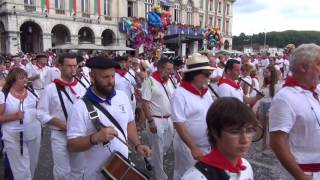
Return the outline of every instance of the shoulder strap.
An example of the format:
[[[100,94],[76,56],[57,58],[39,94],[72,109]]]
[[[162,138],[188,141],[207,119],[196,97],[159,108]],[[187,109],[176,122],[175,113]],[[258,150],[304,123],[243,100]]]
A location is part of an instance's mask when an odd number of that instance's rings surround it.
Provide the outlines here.
[[[26,88],[27,90],[28,91],[34,96],[38,99],[39,99],[39,97],[36,93],[32,87],[28,87]]]
[[[74,77],[85,89],[89,88],[87,87],[86,86],[78,77],[74,76]],[[83,77],[84,77],[84,76],[83,75]]]
[[[63,91],[67,97],[71,102],[72,103],[73,103],[70,97],[65,91],[64,87],[61,86],[56,83],[55,83],[57,90],[61,106],[62,106],[63,113],[64,113],[66,120],[68,119],[68,115],[66,109],[62,96],[61,91]]]
[[[102,128],[100,127],[105,127],[100,121],[97,113],[93,107],[94,106],[98,109],[105,115],[106,115],[109,120],[115,125],[118,130],[120,130],[120,131],[127,142],[127,140],[126,136],[123,130],[120,125],[110,113],[103,107],[100,104],[93,101],[85,97],[83,98],[82,98],[86,105],[89,112],[90,119],[91,119],[97,131],[98,131]]]
[[[161,83],[162,86],[166,94],[169,101],[170,103],[170,98],[167,90],[163,84]]]
[[[230,177],[229,176],[224,170],[213,167],[210,166],[206,164],[201,162],[197,162],[195,165],[196,169],[198,169],[207,179],[218,180],[229,180]]]
[[[8,96],[9,92],[10,91],[1,91],[3,92],[5,97],[5,102]]]

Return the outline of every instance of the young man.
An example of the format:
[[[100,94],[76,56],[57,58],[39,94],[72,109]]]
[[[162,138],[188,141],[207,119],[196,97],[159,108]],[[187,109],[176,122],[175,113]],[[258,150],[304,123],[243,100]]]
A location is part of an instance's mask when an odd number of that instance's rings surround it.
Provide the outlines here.
[[[209,91],[208,90],[208,83],[209,77],[213,68],[209,65],[209,61],[206,56],[198,55],[195,54],[187,60],[186,64],[187,68],[184,72],[184,76],[180,86],[174,92],[171,102],[172,119],[177,133],[174,137],[173,143],[175,156],[174,175],[173,179],[175,180],[180,179],[183,174],[198,160],[210,151],[210,145],[205,135],[207,130],[207,127],[205,121],[205,115],[209,107],[213,101]]]
[[[253,180],[253,171],[248,161],[243,158],[250,148],[253,138],[256,133],[256,128],[258,124],[255,115],[249,107],[234,97],[223,97],[216,100],[209,109],[206,118],[208,130],[207,136],[212,147],[214,147],[209,154],[205,156],[196,163],[194,167],[190,168],[181,179],[184,180],[206,179],[211,180]]]
[[[130,102],[127,96],[123,91],[115,90],[115,67],[118,67],[118,64],[112,60],[104,57],[92,57],[86,64],[87,67],[91,68],[90,77],[92,81],[92,85],[87,91],[82,100],[78,100],[72,107],[67,126],[68,146],[69,150],[73,152],[83,152],[85,157],[84,162],[86,162],[82,178],[85,180],[100,180],[104,179],[100,169],[105,165],[111,157],[113,153],[117,151],[127,158],[128,156],[128,147],[119,140],[125,141],[129,138],[138,153],[144,156],[149,156],[151,152],[148,146],[142,145],[139,139],[135,125],[134,118]],[[115,120],[110,120],[102,110],[109,112],[114,119]],[[88,106],[89,101],[95,110],[89,113]],[[91,114],[92,112],[97,113],[97,118],[91,120]],[[99,128],[100,129],[95,125],[99,124]],[[97,108],[99,105],[100,109]]]
[[[38,107],[38,119],[44,124],[49,124],[51,129],[51,143],[53,158],[54,166],[53,171],[54,179],[59,180],[63,179],[68,180],[70,179],[70,174],[71,170],[70,163],[70,155],[67,149],[67,139],[66,135],[67,123],[67,119],[71,112],[71,108],[73,103],[84,95],[86,91],[86,89],[82,87],[78,81],[74,79],[73,74],[75,74],[77,67],[76,56],[72,54],[63,54],[59,56],[58,63],[59,68],[61,72],[61,78],[57,79],[52,83],[45,88],[39,102]]]
[[[302,180],[320,179],[320,146],[319,142],[320,132],[320,106],[318,94],[315,91],[316,86],[320,83],[320,46],[313,44],[303,44],[293,51],[292,55],[290,57],[290,70],[293,74],[286,79],[284,86],[275,96],[271,104],[270,113],[270,143],[272,148],[282,165],[281,170],[281,179],[286,180],[291,180],[295,179]]]
[[[158,71],[152,73],[151,77],[145,80],[142,85],[142,92],[143,108],[148,124],[149,129],[148,134],[149,142],[153,151],[151,158],[151,162],[153,166],[154,176],[158,179],[164,180],[169,179],[163,169],[163,156],[168,150],[172,142],[173,136],[173,127],[171,119],[170,101],[174,90],[174,87],[172,83],[169,79],[169,76],[173,70],[173,65],[168,58],[162,58],[158,63]]]

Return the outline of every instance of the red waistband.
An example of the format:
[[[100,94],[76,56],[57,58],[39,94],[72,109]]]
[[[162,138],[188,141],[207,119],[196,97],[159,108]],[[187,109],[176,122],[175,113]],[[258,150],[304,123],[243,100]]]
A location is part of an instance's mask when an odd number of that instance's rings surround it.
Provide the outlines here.
[[[152,117],[163,119],[167,119],[172,115],[167,115],[163,116],[152,115]]]
[[[320,163],[316,163],[314,164],[299,164],[299,167],[305,172],[319,172],[320,170]]]

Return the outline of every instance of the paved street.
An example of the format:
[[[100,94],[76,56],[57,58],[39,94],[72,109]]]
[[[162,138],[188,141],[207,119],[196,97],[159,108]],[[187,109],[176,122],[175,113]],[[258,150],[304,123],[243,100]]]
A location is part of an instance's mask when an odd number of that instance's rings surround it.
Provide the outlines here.
[[[276,164],[275,157],[271,154],[266,154],[258,153],[256,148],[260,143],[254,143],[252,147],[248,156],[248,159],[251,163],[254,169],[255,179],[262,180],[274,180],[278,179],[278,177],[275,164]],[[35,175],[35,180],[49,180],[53,179],[52,170],[53,164],[51,155],[50,140],[50,135],[49,131],[46,127],[44,130],[41,148],[39,164]],[[165,160],[165,167],[166,171],[169,176],[169,179],[172,179],[173,174],[174,158],[172,148],[166,155]],[[145,170],[143,170],[144,163],[141,157],[137,157],[136,155],[131,155],[135,165],[142,168],[142,169],[145,173],[150,174]],[[0,180],[3,176],[3,164],[1,158],[0,173]],[[145,133],[141,133],[144,140],[145,138]]]

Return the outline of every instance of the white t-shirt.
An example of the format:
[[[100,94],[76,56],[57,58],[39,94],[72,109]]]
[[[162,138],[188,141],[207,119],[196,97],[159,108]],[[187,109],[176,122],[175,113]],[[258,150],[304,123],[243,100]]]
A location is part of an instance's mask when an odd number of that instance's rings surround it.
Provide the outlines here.
[[[270,132],[281,131],[289,134],[288,144],[293,155],[295,159],[299,164],[303,164],[320,163],[320,145],[319,141],[320,133],[320,105],[319,100],[315,99],[311,92],[303,89],[299,87],[284,87],[277,93],[273,99],[270,110]]]
[[[252,80],[252,84],[255,89],[260,90],[260,86],[259,81],[257,78],[251,78]],[[257,93],[256,91],[252,89],[250,93],[250,97],[254,97],[258,94]]]
[[[24,99],[23,104],[24,117],[23,120],[23,125],[20,125],[20,121],[18,120],[2,123],[2,128],[1,129],[3,134],[2,138],[3,140],[14,141],[18,141],[20,137],[20,132],[19,130],[23,129],[23,135],[24,140],[31,140],[35,138],[40,136],[41,130],[41,125],[36,116],[36,111],[37,99],[31,92],[27,91],[27,97]],[[5,101],[5,96],[3,92],[1,90],[0,95],[0,104],[4,104],[5,102],[5,109],[4,114],[13,114],[19,111],[20,107],[20,100],[16,98],[10,93],[9,92]]]
[[[217,67],[212,73],[210,76],[210,78],[215,78],[224,76],[223,75],[224,69],[223,69],[219,67]],[[218,80],[217,82],[211,83],[211,85],[216,92],[217,92],[218,86]]]
[[[115,138],[105,145],[99,144],[92,147],[88,150],[83,152],[86,164],[84,175],[84,180],[92,180],[90,179],[99,180],[103,180],[106,179],[102,176],[101,171],[102,167],[107,163],[113,152],[117,151],[126,157],[128,157],[128,147],[121,143],[119,140]],[[67,124],[67,138],[72,139],[93,134],[93,133],[97,132],[92,122],[89,118],[89,114],[85,104],[82,100],[77,100],[71,109],[71,113],[68,119]],[[122,128],[127,137],[127,127],[128,123],[134,120],[134,116],[132,110],[129,100],[124,92],[116,90],[116,94],[111,100],[111,105],[104,103],[100,103],[103,107],[107,109],[110,113],[118,122]],[[104,125],[113,127],[117,130],[119,138],[125,141],[125,139],[122,134],[101,111],[95,108],[97,111],[100,121]]]
[[[44,89],[40,97],[37,114],[38,119],[44,124],[51,120],[53,117],[57,118],[61,120],[66,120],[66,118],[62,109],[62,108],[55,83],[51,83]],[[85,94],[86,90],[80,83],[77,83],[73,88],[77,95],[74,95],[71,91],[69,87],[65,87],[65,89],[67,93],[73,102],[73,103],[78,99],[82,97]],[[61,92],[62,98],[66,108],[67,114],[70,115],[71,113],[72,102],[67,98],[66,94],[62,91]],[[52,129],[59,130],[58,127],[53,126],[49,125]]]
[[[115,73],[115,89],[124,91],[129,99],[131,103],[132,109],[134,110],[136,106],[136,99],[134,95],[136,83],[135,79],[128,73],[127,72],[123,78],[119,73]]]
[[[29,78],[30,77],[37,75],[40,75],[40,78],[37,79],[32,82],[32,85],[35,90],[41,90],[45,88],[45,78],[47,71],[48,73],[49,68],[50,67],[46,66],[41,69],[34,65],[32,65],[26,70]]]
[[[252,168],[250,164],[246,159],[242,158],[243,165],[247,168],[239,173],[233,173],[226,170],[225,171],[229,177],[229,180],[252,180],[254,179],[253,172]],[[192,167],[182,176],[181,180],[206,180],[206,177],[197,169],[198,168]]]
[[[270,85],[266,85],[268,86],[262,88],[261,90],[264,95],[264,97],[259,101],[262,102],[271,102],[272,100],[272,96],[271,98],[269,89]],[[275,85],[275,94],[281,89],[281,85],[278,83],[276,84]]]
[[[243,96],[244,96],[242,88],[240,86],[240,89],[237,89],[229,85],[230,84],[223,83],[218,86],[218,90],[217,92],[220,98],[221,97],[234,97],[238,98],[242,103],[243,101]]]
[[[249,83],[248,84],[252,85],[252,78],[250,76],[246,76],[246,77],[241,78],[246,82],[240,81],[242,82],[241,83],[241,86],[246,85],[247,85],[245,82]],[[248,88],[248,94],[244,94],[247,96],[249,96],[251,89],[250,85]]]
[[[184,122],[187,129],[191,136],[193,140],[198,146],[202,148],[206,148],[210,147],[206,134],[207,132],[206,115],[209,108],[213,101],[209,91],[205,92],[207,93],[201,97],[192,93],[188,91],[182,87],[178,87],[175,91],[171,103],[172,118],[173,122]]]
[[[276,61],[276,65],[280,67],[278,68],[282,68],[284,64],[284,59],[280,58],[282,59],[278,59],[277,57]]]
[[[45,80],[44,85],[45,83],[45,87],[51,83],[52,83],[54,79],[56,79],[60,78],[61,74],[60,70],[56,67],[50,67],[44,78]]]
[[[142,85],[142,89],[141,91],[142,95],[142,99],[150,102],[150,111],[151,115],[162,116],[172,115],[171,114],[171,106],[170,102],[174,88],[170,80],[164,85],[162,87],[161,83],[156,80],[152,77],[145,79]],[[164,89],[165,87],[168,94],[170,96],[168,97]]]
[[[265,58],[267,59],[262,59],[260,62],[260,66],[263,68],[265,68],[270,64],[269,59]]]

